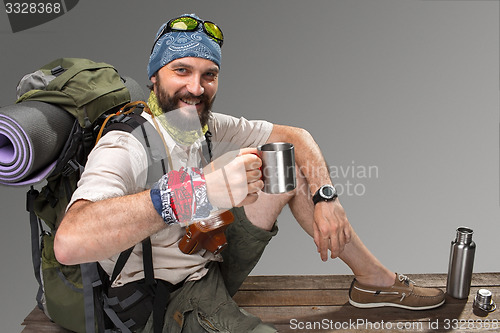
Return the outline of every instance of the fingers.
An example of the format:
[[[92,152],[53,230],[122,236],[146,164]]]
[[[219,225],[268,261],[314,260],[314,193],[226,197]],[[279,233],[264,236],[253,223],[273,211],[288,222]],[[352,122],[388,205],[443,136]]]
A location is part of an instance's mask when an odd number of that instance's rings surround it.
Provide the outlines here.
[[[247,155],[252,154],[258,156],[257,153],[258,152],[257,148],[243,148],[241,149],[240,150],[238,156]]]
[[[330,251],[330,257],[333,259],[339,257],[342,252],[351,239],[351,228],[344,211],[340,203],[328,202],[323,203],[318,203],[315,208],[314,239],[322,260],[325,261],[328,259],[328,251]]]
[[[261,179],[262,175],[260,169],[262,165],[262,161],[256,154],[256,148],[241,149],[237,154],[233,154],[231,160],[231,155],[227,154],[214,161],[217,165],[209,174],[205,174],[207,181],[207,188],[210,202],[216,206],[224,208],[228,208],[236,206],[240,206],[255,202],[257,200],[258,192],[262,189],[264,185]]]
[[[246,170],[246,173],[247,183],[250,183],[249,184],[254,182],[261,181],[262,175],[260,169],[252,169],[250,170]]]
[[[349,242],[350,243],[352,235],[351,230],[352,230],[350,225],[349,223],[348,228],[345,228],[344,230],[344,234],[345,244],[346,246]]]
[[[329,240],[329,236],[325,236],[319,229],[316,223],[313,226],[313,236],[315,244],[316,244],[318,253],[320,253],[320,258],[321,256],[322,261],[327,261],[328,257],[328,251],[330,248]]]
[[[263,188],[264,184],[262,180],[257,180],[257,181],[249,183],[247,183],[248,189],[248,194],[255,194],[259,192]]]
[[[329,256],[333,259],[337,258],[343,251],[346,244],[345,235],[343,230],[340,231],[340,232],[335,235],[338,237],[331,237],[330,240],[330,246],[331,256]]]
[[[239,158],[243,161],[246,170],[259,170],[259,172],[262,165],[262,161],[258,155],[251,153],[247,153],[241,154],[236,157]],[[253,149],[243,149],[241,151],[250,151]]]
[[[342,237],[338,237],[338,234],[334,233],[324,236],[320,236],[319,245],[319,252],[322,260],[327,262],[328,258],[328,253],[330,250],[330,257],[333,259],[337,258],[344,249],[345,243]]]
[[[260,169],[262,162],[260,158],[253,153],[257,150],[252,148],[248,148],[246,149],[242,149],[238,157],[242,159],[244,165],[249,196],[255,194],[263,188],[264,184],[262,180],[262,173]],[[253,199],[249,199],[250,202]]]
[[[347,243],[343,232],[339,233],[341,234],[334,233],[324,236],[319,237],[318,247],[318,251],[323,261],[327,261],[329,256],[328,253],[330,250],[330,258],[334,259],[338,257],[343,251]]]
[[[321,237],[320,239],[319,246],[319,250],[322,261],[327,261],[328,259],[328,251],[331,247],[329,243],[329,237]]]
[[[244,165],[247,187],[248,185],[248,194],[255,194],[263,188],[264,184],[262,180],[261,181],[262,175],[260,168],[262,166],[262,162],[260,158],[256,155],[250,152],[257,150],[249,148],[250,149],[241,149],[242,153],[238,156],[242,161]]]

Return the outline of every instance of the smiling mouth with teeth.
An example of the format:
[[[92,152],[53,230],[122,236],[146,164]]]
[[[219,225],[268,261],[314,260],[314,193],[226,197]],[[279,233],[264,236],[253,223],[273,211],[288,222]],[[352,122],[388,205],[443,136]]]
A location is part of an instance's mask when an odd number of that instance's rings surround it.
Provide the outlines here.
[[[200,101],[202,100],[191,100],[181,99],[181,101],[187,104],[192,105],[196,105],[202,102]]]

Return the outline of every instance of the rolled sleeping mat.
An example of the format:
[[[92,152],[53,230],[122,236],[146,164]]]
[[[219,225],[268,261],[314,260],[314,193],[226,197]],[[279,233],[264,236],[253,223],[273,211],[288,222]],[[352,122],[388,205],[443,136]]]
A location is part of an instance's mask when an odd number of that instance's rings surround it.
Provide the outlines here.
[[[44,179],[53,168],[60,153],[71,131],[74,121],[74,117],[60,107],[47,103],[35,101],[26,101],[21,103],[0,108],[0,183],[6,185],[26,185],[36,183]]]
[[[26,101],[0,108],[0,184],[12,186],[21,186],[35,184],[45,179],[55,167],[58,158],[71,132],[75,119],[70,113],[55,105],[37,101]],[[142,100],[146,101],[144,91],[136,81],[128,77],[123,78],[125,86],[129,89],[132,101]]]

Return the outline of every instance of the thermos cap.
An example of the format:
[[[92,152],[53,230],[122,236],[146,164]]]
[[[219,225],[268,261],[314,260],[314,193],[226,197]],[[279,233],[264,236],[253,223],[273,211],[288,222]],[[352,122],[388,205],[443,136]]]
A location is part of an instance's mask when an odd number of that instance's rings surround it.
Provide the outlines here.
[[[487,312],[491,312],[495,310],[496,309],[496,305],[492,299],[492,292],[486,289],[479,289],[476,294],[473,304],[475,306],[478,308]]]
[[[460,243],[469,244],[471,243],[473,234],[474,233],[472,229],[468,227],[463,226],[458,228],[457,227],[456,233],[457,231],[456,237],[456,241]]]

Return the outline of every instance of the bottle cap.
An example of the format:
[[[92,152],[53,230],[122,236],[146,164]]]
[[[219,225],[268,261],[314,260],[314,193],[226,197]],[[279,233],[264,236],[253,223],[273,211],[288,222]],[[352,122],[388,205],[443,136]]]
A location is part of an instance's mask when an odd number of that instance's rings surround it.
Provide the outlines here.
[[[471,243],[473,234],[474,233],[472,229],[468,227],[463,226],[458,228],[457,227],[456,233],[457,231],[456,237],[456,241],[460,243],[469,244]]]
[[[474,300],[473,305],[474,306],[482,310],[487,312],[491,312],[495,310],[496,309],[496,305],[492,299],[492,292],[486,289],[479,289],[476,295]]]

